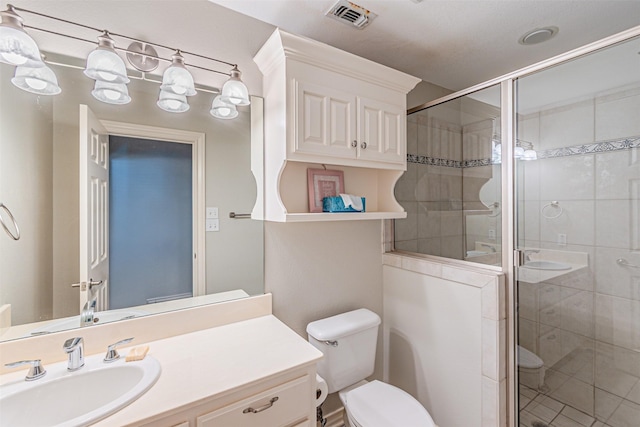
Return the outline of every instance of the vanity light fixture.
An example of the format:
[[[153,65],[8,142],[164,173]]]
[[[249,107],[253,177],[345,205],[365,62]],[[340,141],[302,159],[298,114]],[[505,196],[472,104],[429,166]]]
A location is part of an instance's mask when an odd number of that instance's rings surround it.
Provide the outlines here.
[[[35,68],[44,66],[39,49],[36,43],[24,30],[23,19],[15,12],[15,8],[9,4],[7,10],[0,12],[1,19],[0,24],[0,62],[16,66],[23,66]]]
[[[123,83],[115,83],[96,80],[93,91],[90,93],[98,100],[105,103],[120,105],[129,103],[131,101],[131,97],[129,96],[127,86]]]
[[[35,68],[24,66],[20,66],[16,67],[14,75],[11,81],[16,87],[29,92],[40,95],[55,95],[61,92],[55,73],[43,62],[43,66]]]
[[[158,107],[159,107],[165,111],[173,113],[179,113],[188,111],[190,108],[185,95],[176,94],[167,90],[161,90],[157,103]]]
[[[170,112],[184,112],[190,109],[186,96],[196,96],[195,82],[189,68],[195,68],[213,73],[229,76],[220,93],[217,89],[209,90],[200,85],[198,90],[216,94],[210,112],[213,117],[224,119],[230,119],[238,116],[237,106],[250,105],[250,100],[247,88],[241,79],[241,73],[236,64],[190,52],[183,51],[167,46],[145,41],[37,12],[8,5],[6,10],[1,12],[0,33],[0,61],[17,67],[12,82],[19,88],[36,94],[53,95],[61,92],[56,76],[41,58],[37,44],[24,29],[39,31],[93,44],[97,42],[55,30],[26,25],[16,11],[36,15],[40,17],[98,32],[97,48],[88,55],[84,75],[96,81],[92,94],[98,100],[112,104],[125,104],[131,101],[126,84],[130,82],[130,77],[161,84],[157,105],[164,110]],[[186,63],[183,54],[231,67],[229,72]],[[162,83],[146,75],[156,69],[161,60],[170,63],[169,67],[163,72]],[[125,52],[131,67],[141,73],[141,77],[134,75],[128,75],[128,66],[118,52]],[[132,41],[128,48],[118,48],[112,36]],[[170,59],[160,57],[154,48],[158,48],[175,52]],[[75,68],[72,64],[48,63]]]
[[[230,77],[223,86],[221,92],[221,100],[239,106],[249,105],[250,103],[247,86],[241,81],[241,73],[237,67],[235,64],[230,73]]]
[[[172,57],[171,66],[164,71],[162,84],[160,87],[161,91],[166,91],[171,92],[177,95],[193,96],[197,93],[195,89],[193,78],[191,74],[186,68],[184,64],[184,59],[179,50]]]
[[[108,31],[104,31],[102,35],[98,36],[98,47],[88,55],[84,74],[88,77],[97,81],[121,84],[125,84],[130,81],[127,76],[125,63],[115,50],[115,42],[109,35]]]
[[[221,99],[221,95],[219,95],[214,98],[210,112],[211,116],[221,119],[232,119],[238,116],[238,112],[236,106],[232,104],[226,102]]]

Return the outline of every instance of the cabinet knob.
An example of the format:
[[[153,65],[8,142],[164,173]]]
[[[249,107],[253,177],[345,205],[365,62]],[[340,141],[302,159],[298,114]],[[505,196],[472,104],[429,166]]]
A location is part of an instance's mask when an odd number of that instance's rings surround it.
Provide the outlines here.
[[[355,140],[353,140],[351,144],[351,146],[355,148],[356,146],[357,148],[357,141]]]
[[[367,143],[366,142],[362,142],[361,144],[361,148],[364,149],[368,148],[367,147]]]

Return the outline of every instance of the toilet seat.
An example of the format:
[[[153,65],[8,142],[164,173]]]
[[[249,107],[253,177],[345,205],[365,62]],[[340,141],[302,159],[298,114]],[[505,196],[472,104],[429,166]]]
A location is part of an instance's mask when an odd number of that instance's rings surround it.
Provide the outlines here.
[[[435,423],[426,409],[414,398],[403,390],[386,383],[376,380],[357,387],[346,393],[346,404],[348,415],[361,427],[387,427],[392,426],[415,427],[435,427]]]
[[[543,367],[544,363],[542,359],[538,356],[532,352],[525,348],[518,345],[517,349],[518,351],[517,357],[518,359],[518,366],[524,368],[533,369],[537,369]]]

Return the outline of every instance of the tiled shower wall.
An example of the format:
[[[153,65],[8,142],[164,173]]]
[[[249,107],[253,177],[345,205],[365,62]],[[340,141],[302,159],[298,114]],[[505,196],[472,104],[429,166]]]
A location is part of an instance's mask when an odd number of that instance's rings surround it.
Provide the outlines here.
[[[539,355],[547,366],[546,383],[550,396],[612,426],[640,426],[640,139],[640,87],[634,87],[588,100],[519,117],[517,137],[534,142],[540,158],[536,161],[518,163],[518,209],[519,247],[585,252],[589,257],[589,268],[543,283],[519,285],[519,344]],[[559,209],[548,205],[553,201],[559,202]],[[619,258],[634,266],[620,265]],[[544,218],[549,217],[562,213],[558,218]]]
[[[418,113],[408,116],[407,136],[408,144],[407,172],[401,177],[396,186],[396,197],[407,212],[407,219],[395,221],[395,249],[457,259],[466,259],[466,251],[478,249],[491,253],[500,251],[501,218],[499,204],[494,208],[486,207],[501,200],[500,165],[491,165],[492,137],[496,131],[493,119],[480,119],[467,114],[465,120],[475,120],[467,124],[461,124],[460,112],[453,117],[433,117],[437,114],[443,116],[442,110],[426,114]],[[496,263],[497,255],[495,260],[483,260],[484,263]],[[476,242],[483,243],[479,247]]]

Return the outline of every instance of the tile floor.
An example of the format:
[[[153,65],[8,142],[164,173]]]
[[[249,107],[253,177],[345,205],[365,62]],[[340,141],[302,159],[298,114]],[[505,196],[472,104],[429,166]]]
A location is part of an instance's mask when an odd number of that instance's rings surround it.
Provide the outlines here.
[[[597,414],[597,418],[570,406],[545,394],[521,385],[519,398],[520,414],[520,427],[640,427],[640,405],[631,400],[621,399],[616,402],[617,406],[604,414],[606,415]],[[595,388],[596,394],[599,389]]]

